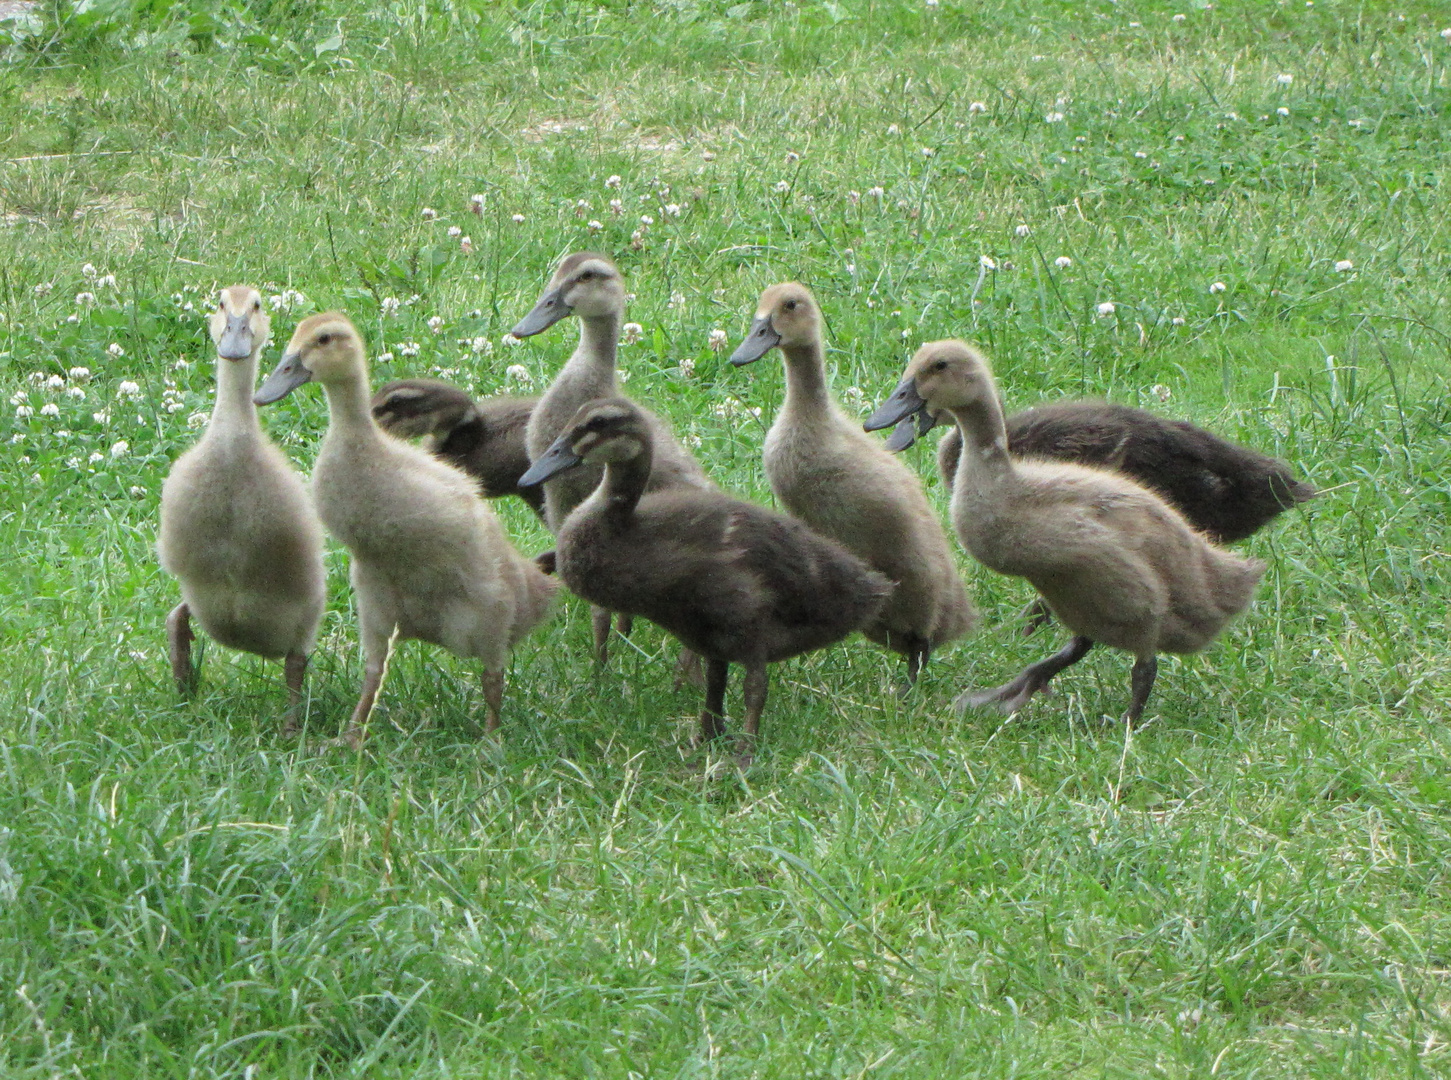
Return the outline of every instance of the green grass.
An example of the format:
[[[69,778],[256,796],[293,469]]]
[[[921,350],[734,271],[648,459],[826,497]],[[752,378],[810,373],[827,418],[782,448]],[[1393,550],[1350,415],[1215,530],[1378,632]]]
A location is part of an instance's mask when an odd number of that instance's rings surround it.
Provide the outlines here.
[[[1447,738],[1451,373],[1451,49],[1444,6],[1428,2],[957,3],[400,3],[377,9],[332,4],[122,5],[131,22],[83,13],[10,45],[0,72],[0,589],[0,1076],[152,1077],[1413,1077],[1451,1074],[1451,741]],[[209,647],[199,699],[174,700],[161,624],[176,595],[152,551],[159,483],[209,403],[211,352],[200,313],[214,287],[238,280],[305,295],[274,314],[274,341],[311,310],[346,307],[382,355],[374,379],[445,370],[483,395],[513,386],[511,363],[543,384],[573,344],[564,327],[511,349],[500,343],[563,253],[587,245],[616,253],[629,276],[645,338],[623,352],[629,391],[670,416],[723,486],[766,501],[758,446],[782,393],[778,364],[733,371],[707,344],[712,328],[740,336],[763,285],[795,277],[814,287],[829,320],[836,390],[864,408],[887,393],[917,342],[957,334],[989,348],[1011,406],[1082,394],[1145,405],[1283,456],[1327,493],[1244,547],[1272,565],[1255,608],[1203,656],[1165,661],[1146,727],[1124,738],[1127,658],[1097,653],[1010,723],[951,715],[960,688],[1004,680],[1059,639],[1015,635],[1026,586],[963,564],[986,619],[980,634],[940,657],[912,697],[892,694],[900,666],[860,640],[777,668],[757,767],[744,779],[702,779],[682,757],[698,698],[669,690],[671,644],[645,626],[599,677],[587,660],[588,618],[576,601],[515,653],[500,745],[479,740],[477,671],[416,643],[402,649],[361,758],[321,745],[344,722],[361,674],[342,554],[332,553],[332,605],[312,673],[305,740],[279,738],[284,696],[276,666]],[[304,468],[325,423],[321,396],[303,391],[267,413],[267,425]],[[521,505],[500,508],[523,550],[549,542]],[[83,400],[32,382],[84,366]]]

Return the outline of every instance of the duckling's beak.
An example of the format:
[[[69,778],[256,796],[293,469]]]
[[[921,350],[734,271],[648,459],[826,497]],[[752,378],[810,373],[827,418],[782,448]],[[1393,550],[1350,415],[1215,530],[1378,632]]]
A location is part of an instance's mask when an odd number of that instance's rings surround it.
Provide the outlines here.
[[[574,453],[567,435],[556,440],[542,456],[532,464],[529,470],[518,479],[519,487],[529,487],[541,484],[558,474],[582,463],[583,458]]]
[[[736,366],[743,366],[758,360],[773,348],[780,344],[781,337],[772,326],[770,316],[758,316],[753,322],[746,337],[729,358],[731,363]]]
[[[880,430],[897,424],[926,410],[926,404],[916,389],[915,378],[909,376],[902,381],[883,405],[878,408],[867,420],[863,426],[866,431]],[[897,438],[894,432],[893,441]]]
[[[254,336],[247,313],[237,315],[227,312],[225,318],[225,326],[217,342],[218,355],[224,359],[237,361],[249,358],[253,350]]]
[[[536,335],[571,314],[572,308],[564,302],[562,287],[547,291],[539,300],[534,308],[510,331],[515,338],[523,338]]]
[[[937,423],[937,417],[924,408],[913,417],[909,417],[899,422],[884,446],[891,452],[899,452],[909,447],[919,438],[926,435]]]
[[[293,390],[311,380],[313,374],[301,363],[301,353],[291,353],[285,355],[274,370],[266,378],[253,396],[254,404],[263,405],[274,403],[287,395]]]

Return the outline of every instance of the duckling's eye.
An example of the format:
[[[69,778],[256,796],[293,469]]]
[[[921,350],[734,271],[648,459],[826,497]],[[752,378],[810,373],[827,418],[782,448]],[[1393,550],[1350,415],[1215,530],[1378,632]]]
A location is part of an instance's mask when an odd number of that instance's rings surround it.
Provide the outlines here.
[[[940,359],[932,365],[933,370],[938,371],[945,371],[948,365],[946,360],[942,360]]]
[[[582,282],[595,279],[598,276],[596,272],[591,270],[587,270],[579,273],[577,280]]]
[[[254,300],[253,309],[255,311],[261,311],[261,302],[259,298],[258,300]]]
[[[328,345],[332,338],[332,335],[328,333],[322,333],[317,339],[317,344],[321,346]]]
[[[793,299],[787,301],[785,305],[786,310],[790,311],[796,309],[799,302]]]

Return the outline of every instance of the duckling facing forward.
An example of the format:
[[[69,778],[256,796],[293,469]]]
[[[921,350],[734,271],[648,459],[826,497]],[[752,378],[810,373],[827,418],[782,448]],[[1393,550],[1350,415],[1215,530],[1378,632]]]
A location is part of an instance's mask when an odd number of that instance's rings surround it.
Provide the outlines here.
[[[774,285],[762,293],[751,330],[730,359],[737,366],[753,363],[773,348],[781,348],[787,377],[785,401],[764,442],[764,468],[771,487],[788,511],[819,533],[835,540],[897,584],[891,597],[864,632],[869,639],[906,656],[910,683],[935,648],[967,634],[977,617],[956,567],[944,529],[926,498],[918,478],[842,412],[827,388],[819,308],[809,290],[797,283]]]
[[[818,536],[798,521],[714,490],[686,485],[648,492],[656,429],[642,409],[624,398],[607,398],[584,405],[555,443],[537,459],[521,483],[539,483],[582,466],[604,467],[604,477],[597,490],[570,514],[557,533],[556,569],[570,588],[601,608],[648,617],[707,660],[706,698],[700,721],[701,741],[723,734],[724,698],[730,662],[745,666],[745,712],[740,750],[748,763],[767,696],[769,664],[832,644],[874,620],[892,589],[891,583],[836,543]]]
[[[596,398],[621,396],[616,367],[618,346],[627,301],[623,275],[610,257],[592,252],[578,252],[563,258],[535,307],[511,331],[517,339],[537,335],[571,314],[580,320],[579,345],[539,401],[528,422],[526,444],[531,461],[537,461],[559,437],[583,405]],[[653,467],[648,476],[647,491],[683,486],[713,491],[714,485],[694,457],[673,437],[666,422],[644,409],[639,410],[644,423],[650,425],[654,450]],[[556,534],[567,517],[600,483],[602,469],[586,466],[560,475],[543,485],[546,524]],[[609,611],[596,608],[592,616],[596,661],[604,665],[608,655]],[[684,674],[698,666],[692,658],[682,655],[677,673]],[[628,617],[620,622],[620,632],[628,635]]]
[[[374,394],[371,405],[373,417],[385,431],[401,438],[424,438],[424,445],[437,457],[476,478],[485,498],[520,497],[543,519],[543,494],[537,487],[519,488],[518,479],[530,466],[525,437],[527,422],[539,398],[502,395],[476,401],[462,388],[436,379],[413,378],[388,382]]]
[[[1266,566],[1262,561],[1243,559],[1214,546],[1159,496],[1124,475],[1071,463],[1019,460],[1010,457],[1000,401],[988,362],[970,346],[958,341],[938,341],[919,348],[890,399],[867,420],[868,431],[891,426],[921,411],[951,413],[966,447],[954,483],[951,519],[967,551],[992,570],[1028,579],[1075,638],[1060,652],[1027,668],[1015,680],[992,690],[962,694],[958,708],[992,706],[1008,714],[1019,709],[1055,675],[1100,643],[1133,652],[1132,694],[1126,722],[1138,722],[1155,680],[1158,652],[1185,654],[1203,650],[1234,616],[1247,609]]]
[[[158,547],[162,568],[178,579],[183,599],[167,618],[170,661],[179,693],[191,693],[197,677],[191,663],[192,616],[218,643],[269,658],[283,658],[289,702],[283,733],[290,734],[297,726],[303,679],[325,605],[322,529],[303,482],[277,447],[263,434],[252,399],[259,357],[271,330],[258,293],[241,285],[224,289],[210,327],[218,351],[216,404],[202,439],[175,462],[162,488]]]
[[[273,403],[308,381],[321,382],[328,398],[330,422],[313,471],[313,492],[323,524],[350,551],[365,663],[365,677],[359,701],[342,739],[356,747],[380,686],[392,637],[423,640],[482,662],[488,732],[498,728],[508,651],[550,613],[557,584],[515,551],[472,478],[421,449],[383,433],[371,415],[366,361],[361,337],[345,315],[331,311],[300,322],[279,364],[255,395],[257,404]]]
[[[1190,423],[1166,419],[1140,409],[1100,401],[1072,401],[1034,407],[1010,416],[1005,421],[1009,453],[1015,457],[1059,460],[1110,468],[1129,476],[1160,495],[1183,514],[1187,521],[1217,543],[1232,543],[1249,537],[1290,507],[1316,497],[1316,487],[1295,477],[1285,462],[1231,442]],[[949,490],[953,485],[963,440],[955,426],[940,440],[937,457],[939,470]],[[917,432],[908,420],[899,425],[886,445],[893,450],[904,449],[937,420],[925,411],[916,418]]]

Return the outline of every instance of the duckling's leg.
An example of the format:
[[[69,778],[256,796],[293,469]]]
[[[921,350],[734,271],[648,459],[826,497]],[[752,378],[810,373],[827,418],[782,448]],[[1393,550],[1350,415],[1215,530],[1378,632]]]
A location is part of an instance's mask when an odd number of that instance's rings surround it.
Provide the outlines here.
[[[673,684],[673,690],[678,691],[687,683],[698,688],[702,688],[706,685],[702,667],[701,657],[691,650],[682,647],[677,660]]]
[[[696,740],[697,747],[706,744],[724,734],[724,699],[727,685],[729,665],[726,661],[708,659],[706,663],[706,679],[705,700],[700,719],[700,727]]]
[[[482,674],[482,686],[486,708],[486,717],[485,732],[490,734],[496,731],[500,724],[500,716],[505,684],[505,675],[502,670],[496,671],[485,670]]]
[[[284,663],[285,682],[289,693],[289,705],[285,715],[282,733],[285,738],[295,734],[300,726],[300,715],[302,699],[302,690],[309,659],[307,655],[291,652],[285,656]]]
[[[1132,695],[1130,705],[1124,721],[1131,726],[1136,725],[1139,721],[1156,679],[1158,663],[1155,655],[1137,658],[1132,669],[1131,677]]]
[[[1023,609],[1020,617],[1025,620],[1026,624],[1022,631],[1024,637],[1030,636],[1038,630],[1052,622],[1052,614],[1047,604],[1042,598],[1038,597]]]
[[[170,612],[166,621],[170,660],[174,679],[180,696],[188,698],[195,689],[196,675],[191,662],[191,645],[195,637],[190,625],[190,613],[188,604],[183,601]]]
[[[598,666],[602,667],[606,665],[608,660],[608,639],[611,627],[611,612],[597,606],[592,606],[591,614],[595,659]]]
[[[925,638],[916,635],[908,637],[906,653],[907,665],[907,689],[911,688],[915,683],[920,672],[924,669],[930,658],[931,643]]]
[[[625,613],[621,613],[615,616],[615,630],[623,637],[629,638],[633,628],[633,616]]]
[[[1026,668],[1016,679],[1002,686],[988,690],[964,693],[955,700],[954,708],[960,713],[969,708],[993,707],[1005,714],[1011,714],[1022,708],[1033,695],[1044,687],[1059,672],[1082,659],[1094,645],[1088,637],[1076,636],[1059,652]]]
[[[768,666],[764,663],[746,665],[743,690],[744,694],[744,717],[737,758],[737,764],[742,768],[749,767],[753,760],[758,734],[760,720],[767,699],[769,684]]]

